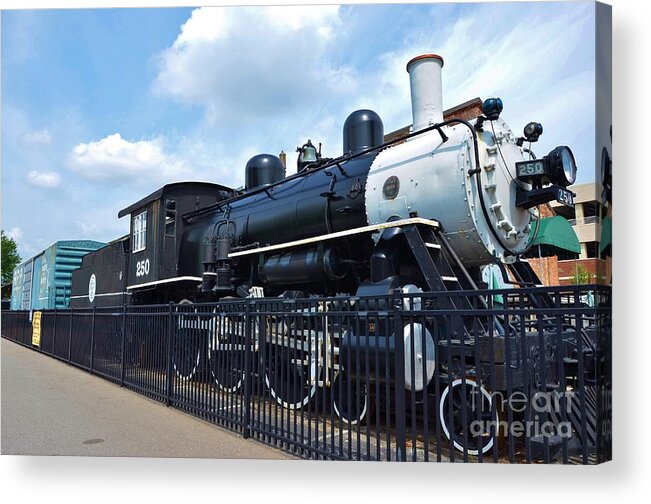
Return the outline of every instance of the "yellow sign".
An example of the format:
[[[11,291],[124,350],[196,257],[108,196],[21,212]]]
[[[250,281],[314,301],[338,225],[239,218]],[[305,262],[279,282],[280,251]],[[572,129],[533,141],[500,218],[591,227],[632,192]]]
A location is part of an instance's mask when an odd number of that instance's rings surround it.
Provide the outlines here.
[[[33,312],[32,323],[33,328],[32,335],[32,345],[35,346],[40,347],[41,331],[41,318],[42,312],[38,311]]]

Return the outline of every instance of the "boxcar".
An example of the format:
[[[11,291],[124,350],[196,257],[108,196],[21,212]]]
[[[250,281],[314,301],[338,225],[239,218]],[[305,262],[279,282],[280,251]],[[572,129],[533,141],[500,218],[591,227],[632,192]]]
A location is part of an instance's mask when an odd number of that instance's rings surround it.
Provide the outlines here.
[[[12,310],[21,310],[67,308],[70,304],[72,277],[72,271],[79,267],[85,255],[104,246],[104,243],[90,240],[68,240],[56,242],[38,254],[20,264],[14,269],[13,278],[13,287],[10,306]]]

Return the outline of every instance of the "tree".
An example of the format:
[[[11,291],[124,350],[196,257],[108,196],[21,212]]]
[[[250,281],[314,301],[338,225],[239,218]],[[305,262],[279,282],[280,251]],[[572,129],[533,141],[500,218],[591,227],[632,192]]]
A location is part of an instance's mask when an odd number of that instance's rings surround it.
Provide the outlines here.
[[[575,285],[581,285],[590,283],[591,278],[591,274],[585,267],[581,265],[577,265],[575,269],[575,274],[570,279],[570,284]]]
[[[3,229],[1,232],[1,278],[2,284],[4,284],[12,281],[14,268],[21,262],[21,258],[17,251],[17,245],[14,239],[6,236]]]

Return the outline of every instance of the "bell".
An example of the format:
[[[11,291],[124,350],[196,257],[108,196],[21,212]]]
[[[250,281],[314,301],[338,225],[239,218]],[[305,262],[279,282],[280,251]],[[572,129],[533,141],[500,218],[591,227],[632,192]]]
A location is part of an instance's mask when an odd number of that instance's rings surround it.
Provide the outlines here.
[[[317,161],[317,151],[309,139],[308,139],[307,143],[302,147],[302,162],[307,164],[308,163],[312,163]]]

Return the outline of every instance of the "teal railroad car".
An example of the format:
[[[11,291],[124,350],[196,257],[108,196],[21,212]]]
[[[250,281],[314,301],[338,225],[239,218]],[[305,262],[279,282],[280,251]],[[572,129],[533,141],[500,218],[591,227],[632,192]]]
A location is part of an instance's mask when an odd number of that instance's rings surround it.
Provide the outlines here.
[[[67,240],[57,242],[35,256],[25,261],[16,267],[13,274],[13,286],[10,306],[12,310],[35,310],[61,308],[68,308],[70,303],[72,271],[78,268],[81,264],[83,256],[104,246],[104,243],[90,240]]]

